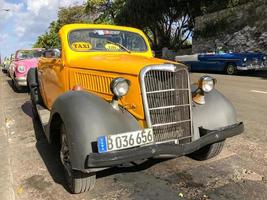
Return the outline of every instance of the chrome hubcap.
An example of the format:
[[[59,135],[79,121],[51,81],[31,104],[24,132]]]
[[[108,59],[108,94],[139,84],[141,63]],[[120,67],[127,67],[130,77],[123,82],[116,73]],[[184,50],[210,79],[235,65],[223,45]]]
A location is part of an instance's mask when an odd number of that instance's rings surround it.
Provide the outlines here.
[[[235,70],[233,66],[228,66],[228,69],[227,67],[228,74],[233,74]]]

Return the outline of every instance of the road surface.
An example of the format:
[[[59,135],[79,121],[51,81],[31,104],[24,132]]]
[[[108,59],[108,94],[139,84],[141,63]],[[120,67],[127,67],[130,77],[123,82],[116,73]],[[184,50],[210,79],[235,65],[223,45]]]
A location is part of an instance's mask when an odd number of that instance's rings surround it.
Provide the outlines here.
[[[246,130],[244,134],[227,140],[224,150],[217,158],[203,162],[194,161],[186,157],[182,157],[157,164],[151,167],[151,163],[147,163],[135,170],[131,169],[126,170],[116,168],[97,174],[97,183],[92,192],[78,195],[72,195],[68,192],[59,160],[55,149],[47,143],[40,128],[40,124],[32,119],[31,106],[28,93],[17,93],[12,89],[10,79],[1,72],[0,77],[0,103],[2,110],[2,115],[0,119],[3,125],[0,137],[2,150],[0,154],[0,159],[4,161],[0,180],[1,180],[0,192],[4,191],[11,199],[22,200],[104,200],[126,200],[131,199],[144,200],[149,199],[153,200],[162,199],[170,200],[177,199],[263,199],[267,199],[267,146],[267,74],[255,73],[251,76],[244,74],[240,76],[229,76],[217,74],[212,75],[218,79],[217,89],[230,99],[236,108],[239,120],[244,121]],[[201,74],[193,72],[191,79],[195,82]]]

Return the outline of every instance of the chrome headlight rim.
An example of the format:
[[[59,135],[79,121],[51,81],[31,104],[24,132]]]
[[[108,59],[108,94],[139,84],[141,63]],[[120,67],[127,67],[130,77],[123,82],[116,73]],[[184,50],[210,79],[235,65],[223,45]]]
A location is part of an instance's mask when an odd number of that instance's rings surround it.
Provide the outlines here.
[[[24,65],[20,65],[17,67],[17,71],[20,73],[25,73],[26,69]]]
[[[130,81],[124,78],[120,77],[116,78],[114,78],[110,84],[110,89],[111,91],[117,99],[119,99],[126,95],[129,91],[130,87]]]
[[[200,88],[203,92],[208,93],[212,91],[214,89],[217,82],[218,81],[214,78],[210,76],[204,75],[206,76],[202,76],[199,81],[199,90]]]

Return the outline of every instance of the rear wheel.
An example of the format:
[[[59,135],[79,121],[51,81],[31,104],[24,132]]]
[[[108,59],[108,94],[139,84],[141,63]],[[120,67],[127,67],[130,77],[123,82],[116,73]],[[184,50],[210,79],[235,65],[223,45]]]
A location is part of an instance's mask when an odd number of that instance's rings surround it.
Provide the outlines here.
[[[88,191],[92,189],[93,189],[96,179],[95,173],[84,173],[80,171],[74,170],[72,168],[70,157],[69,143],[67,137],[66,128],[64,124],[64,123],[61,124],[60,133],[60,141],[61,145],[60,152],[60,159],[62,164],[64,168],[65,177],[68,184],[69,188],[72,193],[76,194]]]
[[[208,145],[189,155],[190,158],[197,160],[202,161],[210,159],[218,155],[222,150],[224,145],[224,141],[220,141],[222,142],[215,143],[210,145]]]
[[[226,74],[231,75],[232,75],[236,74],[237,70],[236,65],[232,63],[230,63],[226,66],[225,70]]]

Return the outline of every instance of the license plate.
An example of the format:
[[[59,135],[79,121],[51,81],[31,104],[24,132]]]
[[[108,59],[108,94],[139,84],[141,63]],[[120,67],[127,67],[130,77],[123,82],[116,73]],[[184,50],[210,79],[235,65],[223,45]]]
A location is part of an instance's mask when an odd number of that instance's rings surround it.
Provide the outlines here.
[[[154,139],[153,130],[149,128],[150,129],[146,129],[138,131],[130,132],[119,134],[107,136],[103,136],[98,138],[98,151],[99,153],[103,153],[118,150],[126,149],[138,146],[149,144],[154,142]]]

